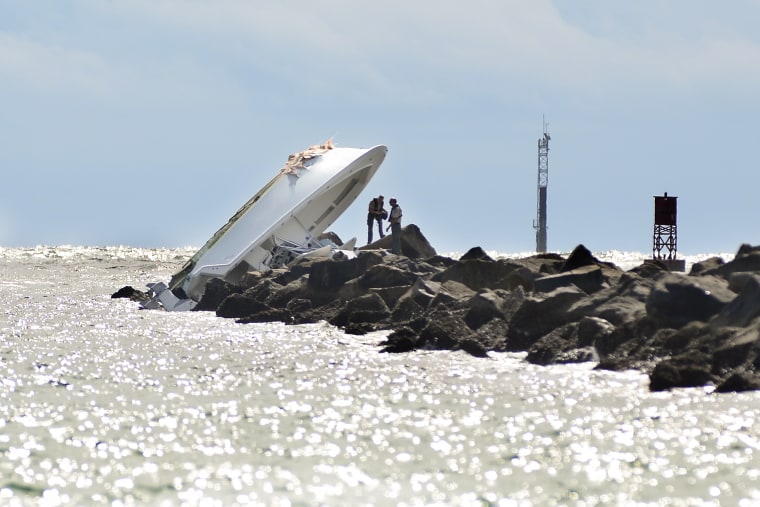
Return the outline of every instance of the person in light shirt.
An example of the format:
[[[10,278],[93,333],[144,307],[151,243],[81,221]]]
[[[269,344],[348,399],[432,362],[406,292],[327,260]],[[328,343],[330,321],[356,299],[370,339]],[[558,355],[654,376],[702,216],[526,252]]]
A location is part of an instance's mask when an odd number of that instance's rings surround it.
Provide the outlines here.
[[[391,198],[390,201],[391,209],[388,220],[392,236],[392,246],[391,250],[394,254],[401,255],[401,242],[400,244],[401,227],[402,211],[396,198]]]

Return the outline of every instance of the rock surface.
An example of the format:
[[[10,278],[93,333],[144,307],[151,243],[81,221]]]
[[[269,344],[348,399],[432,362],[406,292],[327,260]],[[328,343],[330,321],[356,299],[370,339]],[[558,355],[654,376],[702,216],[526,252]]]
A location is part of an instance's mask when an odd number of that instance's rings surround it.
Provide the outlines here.
[[[527,351],[526,361],[543,365],[593,361],[598,369],[638,369],[650,375],[650,390],[714,385],[716,392],[760,390],[760,248],[743,244],[731,262],[713,258],[694,265],[689,274],[667,272],[667,268],[651,261],[629,271],[598,260],[581,244],[566,258],[551,253],[516,259],[492,259],[478,246],[456,260],[439,256],[414,224],[402,229],[402,256],[388,253],[390,236],[358,250],[356,259],[304,259],[285,270],[249,274],[243,287],[213,280],[197,309],[214,310],[218,315],[246,322],[280,321],[293,324],[326,321],[356,335],[387,329],[387,339],[378,344],[382,353],[405,353],[420,349],[461,350],[478,357],[487,357],[490,351]],[[129,287],[113,295],[139,300],[139,292]]]

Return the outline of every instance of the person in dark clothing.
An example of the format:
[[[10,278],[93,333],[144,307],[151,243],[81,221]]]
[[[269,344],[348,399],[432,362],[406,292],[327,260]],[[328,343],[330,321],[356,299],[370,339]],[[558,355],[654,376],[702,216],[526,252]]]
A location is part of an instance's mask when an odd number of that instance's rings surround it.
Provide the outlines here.
[[[384,208],[384,195],[380,195],[377,197],[372,199],[369,204],[367,220],[368,232],[368,239],[367,244],[372,243],[373,237],[373,227],[375,222],[377,222],[380,239],[384,237],[382,222],[388,217],[388,213]]]

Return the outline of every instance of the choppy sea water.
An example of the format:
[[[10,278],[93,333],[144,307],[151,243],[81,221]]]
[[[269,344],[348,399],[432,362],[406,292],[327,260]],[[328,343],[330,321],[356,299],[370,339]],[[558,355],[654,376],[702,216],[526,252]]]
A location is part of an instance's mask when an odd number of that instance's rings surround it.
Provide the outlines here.
[[[0,506],[110,505],[265,506],[369,505],[386,506],[716,505],[760,505],[760,393],[715,394],[708,388],[650,394],[646,375],[595,371],[592,364],[550,367],[527,365],[519,354],[492,354],[492,359],[478,359],[459,352],[422,351],[408,354],[380,354],[376,345],[385,333],[351,337],[326,324],[287,326],[279,324],[243,325],[202,312],[178,313],[139,310],[137,304],[109,296],[126,284],[142,289],[147,282],[166,280],[195,250],[72,247],[0,250]],[[598,257],[625,265],[640,255],[611,252]]]

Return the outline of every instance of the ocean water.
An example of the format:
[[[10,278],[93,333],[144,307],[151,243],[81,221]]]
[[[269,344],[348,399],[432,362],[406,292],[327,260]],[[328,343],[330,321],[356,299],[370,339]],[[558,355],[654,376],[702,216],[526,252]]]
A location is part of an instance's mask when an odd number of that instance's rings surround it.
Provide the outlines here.
[[[713,394],[711,387],[650,394],[647,377],[639,373],[592,371],[593,364],[547,367],[526,364],[521,354],[492,354],[491,359],[478,359],[459,352],[422,351],[408,354],[380,354],[376,345],[386,333],[351,337],[324,323],[302,326],[277,324],[243,325],[202,312],[179,313],[139,310],[137,304],[109,296],[127,284],[141,289],[149,282],[167,280],[195,250],[73,247],[41,247],[0,250],[0,506],[110,505],[265,506],[550,506],[555,505],[760,506],[760,393]],[[644,254],[609,252],[596,255],[629,268],[639,263]]]

